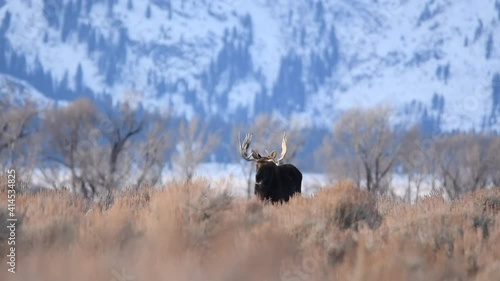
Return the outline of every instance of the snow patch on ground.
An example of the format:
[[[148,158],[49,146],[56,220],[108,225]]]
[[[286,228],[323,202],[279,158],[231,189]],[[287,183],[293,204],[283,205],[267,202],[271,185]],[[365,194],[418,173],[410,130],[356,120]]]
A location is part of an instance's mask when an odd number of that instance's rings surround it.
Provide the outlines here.
[[[213,162],[211,163],[204,163],[198,166],[193,179],[202,179],[207,181],[207,187],[228,192],[234,196],[243,198],[247,197],[248,187],[246,181],[247,175],[245,175],[240,164],[226,164]],[[39,188],[50,188],[55,183],[58,187],[69,186],[70,182],[70,172],[62,169],[51,175],[49,183],[41,171],[37,170],[33,172],[33,177],[30,189],[35,190]],[[336,183],[330,183],[326,175],[319,173],[311,173],[303,173],[302,190],[301,196],[308,197],[313,196],[322,189],[332,187]],[[392,179],[390,191],[399,197],[406,198],[408,194],[408,182],[406,176],[394,175]],[[164,184],[170,182],[182,182],[183,178],[179,171],[166,169],[162,174],[161,182]],[[424,180],[419,188],[419,196],[424,196],[429,194],[432,190],[430,181]],[[411,200],[415,200],[416,194],[416,187],[413,183],[410,187],[411,193]],[[133,184],[134,180],[134,175],[129,175],[126,184]],[[256,174],[252,174],[251,189],[251,194],[253,197],[254,175]],[[45,174],[49,174],[47,170]]]

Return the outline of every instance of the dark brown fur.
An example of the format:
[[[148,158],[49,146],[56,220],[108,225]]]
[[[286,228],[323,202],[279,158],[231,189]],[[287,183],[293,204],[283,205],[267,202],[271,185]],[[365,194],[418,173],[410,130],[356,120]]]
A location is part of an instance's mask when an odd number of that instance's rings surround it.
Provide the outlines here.
[[[257,164],[256,180],[254,194],[263,200],[268,200],[274,203],[281,202],[288,202],[290,198],[296,193],[300,194],[301,192],[302,173],[294,166],[290,164],[277,165],[273,162],[267,161],[259,161]]]

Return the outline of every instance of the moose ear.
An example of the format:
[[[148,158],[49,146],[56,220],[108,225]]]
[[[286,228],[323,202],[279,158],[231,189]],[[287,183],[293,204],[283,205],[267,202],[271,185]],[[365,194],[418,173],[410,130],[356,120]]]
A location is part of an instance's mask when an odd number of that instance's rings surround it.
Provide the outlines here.
[[[277,153],[274,149],[270,154],[269,156],[273,159],[276,159]]]

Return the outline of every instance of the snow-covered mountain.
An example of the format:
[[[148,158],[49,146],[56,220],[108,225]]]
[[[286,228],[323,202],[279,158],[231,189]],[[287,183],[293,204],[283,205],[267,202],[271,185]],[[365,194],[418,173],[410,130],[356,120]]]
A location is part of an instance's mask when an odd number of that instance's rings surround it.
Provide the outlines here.
[[[250,119],[260,112],[273,112],[287,118],[296,117],[305,123],[327,128],[340,112],[352,106],[368,106],[380,103],[393,104],[399,121],[417,120],[425,126],[445,129],[499,129],[500,115],[500,0],[335,0],[97,0],[0,0],[0,73],[29,84],[49,99],[70,100],[83,95],[98,99],[110,95],[114,101],[126,100],[140,103],[147,108],[168,109],[182,118],[200,114],[230,123]]]

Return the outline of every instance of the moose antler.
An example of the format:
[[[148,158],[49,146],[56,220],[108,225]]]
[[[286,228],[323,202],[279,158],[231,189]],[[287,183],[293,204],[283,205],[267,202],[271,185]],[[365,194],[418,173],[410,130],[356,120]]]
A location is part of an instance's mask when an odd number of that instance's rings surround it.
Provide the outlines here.
[[[277,165],[284,158],[287,152],[287,139],[286,132],[284,132],[282,140],[282,151],[280,156],[276,161]]]
[[[241,153],[242,158],[248,161],[255,161],[259,159],[260,155],[254,150],[251,151],[251,155],[248,154],[248,150],[253,136],[249,133],[247,133],[243,142],[242,144],[241,141],[241,137],[239,132],[238,136],[239,142],[240,155]]]

